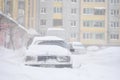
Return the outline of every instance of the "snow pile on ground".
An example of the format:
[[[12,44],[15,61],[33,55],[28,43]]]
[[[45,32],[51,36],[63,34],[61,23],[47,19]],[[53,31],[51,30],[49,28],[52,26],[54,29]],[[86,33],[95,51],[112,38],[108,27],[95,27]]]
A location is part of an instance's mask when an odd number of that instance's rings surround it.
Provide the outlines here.
[[[87,52],[87,54],[81,55],[73,55],[73,56],[81,65],[80,67],[72,69],[70,68],[47,68],[33,67],[21,65],[25,50],[23,49],[21,49],[17,51],[8,50],[4,48],[0,48],[0,80],[120,80],[120,75],[119,77],[120,72],[120,68],[119,70],[120,64],[120,47],[109,47],[111,48],[107,48],[101,49],[103,50]],[[20,60],[21,58],[21,62]]]
[[[24,58],[25,52],[26,51],[25,48],[22,48],[18,50],[12,50],[1,47],[0,48],[0,60],[2,61],[3,60],[7,61],[18,64],[22,64]]]
[[[87,50],[90,51],[95,51],[99,50],[99,47],[95,46],[91,46],[87,47]]]
[[[0,61],[0,80],[49,80],[47,79],[52,80],[79,80],[79,78],[76,74],[75,71],[70,68],[69,69],[65,68],[61,69],[63,68],[60,69],[56,68],[47,68],[33,67],[21,65],[21,62],[18,60],[21,58],[22,61],[22,56],[24,55],[20,55],[20,53],[24,53],[23,49],[16,51],[8,50],[4,48],[1,49],[0,47],[0,58],[1,56]],[[17,59],[18,57],[19,59]]]
[[[0,80],[49,80],[47,79],[52,80],[79,80],[77,75],[76,75],[74,70],[70,69],[59,69],[51,68],[53,69],[49,68],[40,68],[34,67],[24,66],[8,63],[10,62],[0,61]]]
[[[81,55],[79,58],[80,62],[82,65],[80,69],[80,80],[120,80],[120,75],[119,77],[120,71],[119,67],[120,69],[120,47],[111,47],[109,48],[108,48],[101,50],[97,52],[89,52],[85,55]]]
[[[0,59],[3,60],[10,60],[10,58],[14,56],[14,51],[12,50],[7,49],[3,47],[0,47]]]

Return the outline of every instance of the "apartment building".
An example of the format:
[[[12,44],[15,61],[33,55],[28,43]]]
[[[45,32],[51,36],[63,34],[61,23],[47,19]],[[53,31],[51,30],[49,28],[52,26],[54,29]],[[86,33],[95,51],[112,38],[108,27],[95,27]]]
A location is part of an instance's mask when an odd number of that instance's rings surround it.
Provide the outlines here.
[[[4,0],[0,0],[0,10],[3,11],[4,11]]]
[[[108,16],[108,41],[107,41],[109,45],[120,45],[120,0],[109,0],[108,5],[108,11],[109,9]]]
[[[107,14],[108,16],[107,3],[108,5],[108,0],[81,0],[81,5],[80,12],[81,10],[80,14],[81,13],[80,21],[81,19],[80,24],[80,42],[81,42],[86,45],[106,45],[107,43],[107,29],[108,25],[106,24],[108,24],[107,20],[108,22]]]
[[[65,29],[66,33],[66,37],[68,41],[77,41],[79,38],[79,18],[80,20],[79,15],[80,17],[79,10],[80,0],[37,0],[37,26],[36,28],[37,30],[40,34],[42,36],[46,35],[47,29],[50,28],[61,28]]]
[[[27,28],[34,28],[41,36],[45,36],[48,29],[49,28],[63,28],[66,32],[66,37],[67,41],[79,41],[83,43],[85,45],[120,45],[120,0],[0,0],[0,10],[4,12],[6,14],[10,16],[16,20],[21,24]]]
[[[75,41],[79,41],[80,37],[80,32],[79,34],[80,30],[80,2],[81,4],[80,0],[62,0],[64,1],[63,4],[64,8],[63,6],[63,25],[64,29],[68,32],[67,34],[67,38],[68,38],[70,42]]]
[[[47,29],[50,27],[52,27],[53,20],[52,17],[53,13],[53,9],[52,5],[53,7],[52,2],[51,0],[37,0],[37,8],[36,6],[37,10],[36,21],[37,19],[36,24],[36,29],[38,33],[42,36],[45,36],[46,34]]]
[[[17,22],[29,29],[30,28],[35,28],[36,18],[36,0],[0,0],[0,10],[7,15],[8,15],[14,19],[14,20],[19,21]]]
[[[36,0],[23,0],[24,2],[24,4],[23,4],[25,7],[24,11],[25,9],[25,14],[24,12],[25,16],[25,25],[29,30],[30,28],[35,29],[36,27],[36,4],[37,4]]]

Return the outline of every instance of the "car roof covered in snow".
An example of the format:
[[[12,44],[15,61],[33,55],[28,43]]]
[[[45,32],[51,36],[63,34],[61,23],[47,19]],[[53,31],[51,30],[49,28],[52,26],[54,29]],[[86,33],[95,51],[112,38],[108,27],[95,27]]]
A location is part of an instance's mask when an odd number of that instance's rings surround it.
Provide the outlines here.
[[[65,40],[55,36],[45,36],[41,37],[37,36],[38,37],[34,37],[33,42],[34,44],[35,41],[42,40],[60,40],[64,41]]]

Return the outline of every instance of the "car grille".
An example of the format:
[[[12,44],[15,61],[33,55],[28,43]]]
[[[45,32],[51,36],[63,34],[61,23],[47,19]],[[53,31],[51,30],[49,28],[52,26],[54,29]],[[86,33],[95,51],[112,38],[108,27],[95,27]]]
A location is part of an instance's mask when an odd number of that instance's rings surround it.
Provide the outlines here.
[[[58,58],[55,56],[38,56],[37,59],[39,61],[46,61],[52,59],[52,60],[56,60]]]
[[[37,59],[38,63],[40,61],[44,61],[45,62],[51,60],[59,62],[69,62],[70,60],[71,59],[67,56],[64,56],[60,57],[62,56],[38,56]],[[68,57],[67,58],[67,60],[64,60],[64,58],[63,59],[61,58],[63,57]],[[61,60],[59,59],[62,59],[63,60]]]

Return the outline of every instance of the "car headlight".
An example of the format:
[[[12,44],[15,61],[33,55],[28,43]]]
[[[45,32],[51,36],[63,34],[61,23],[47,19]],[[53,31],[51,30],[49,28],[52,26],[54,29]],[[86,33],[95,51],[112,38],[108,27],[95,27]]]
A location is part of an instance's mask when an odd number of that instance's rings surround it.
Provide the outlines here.
[[[57,61],[62,62],[69,62],[70,61],[70,57],[68,56],[59,56],[58,58],[57,56]]]
[[[25,62],[26,60],[26,62],[29,61],[35,61],[35,57],[31,56],[26,56]]]

